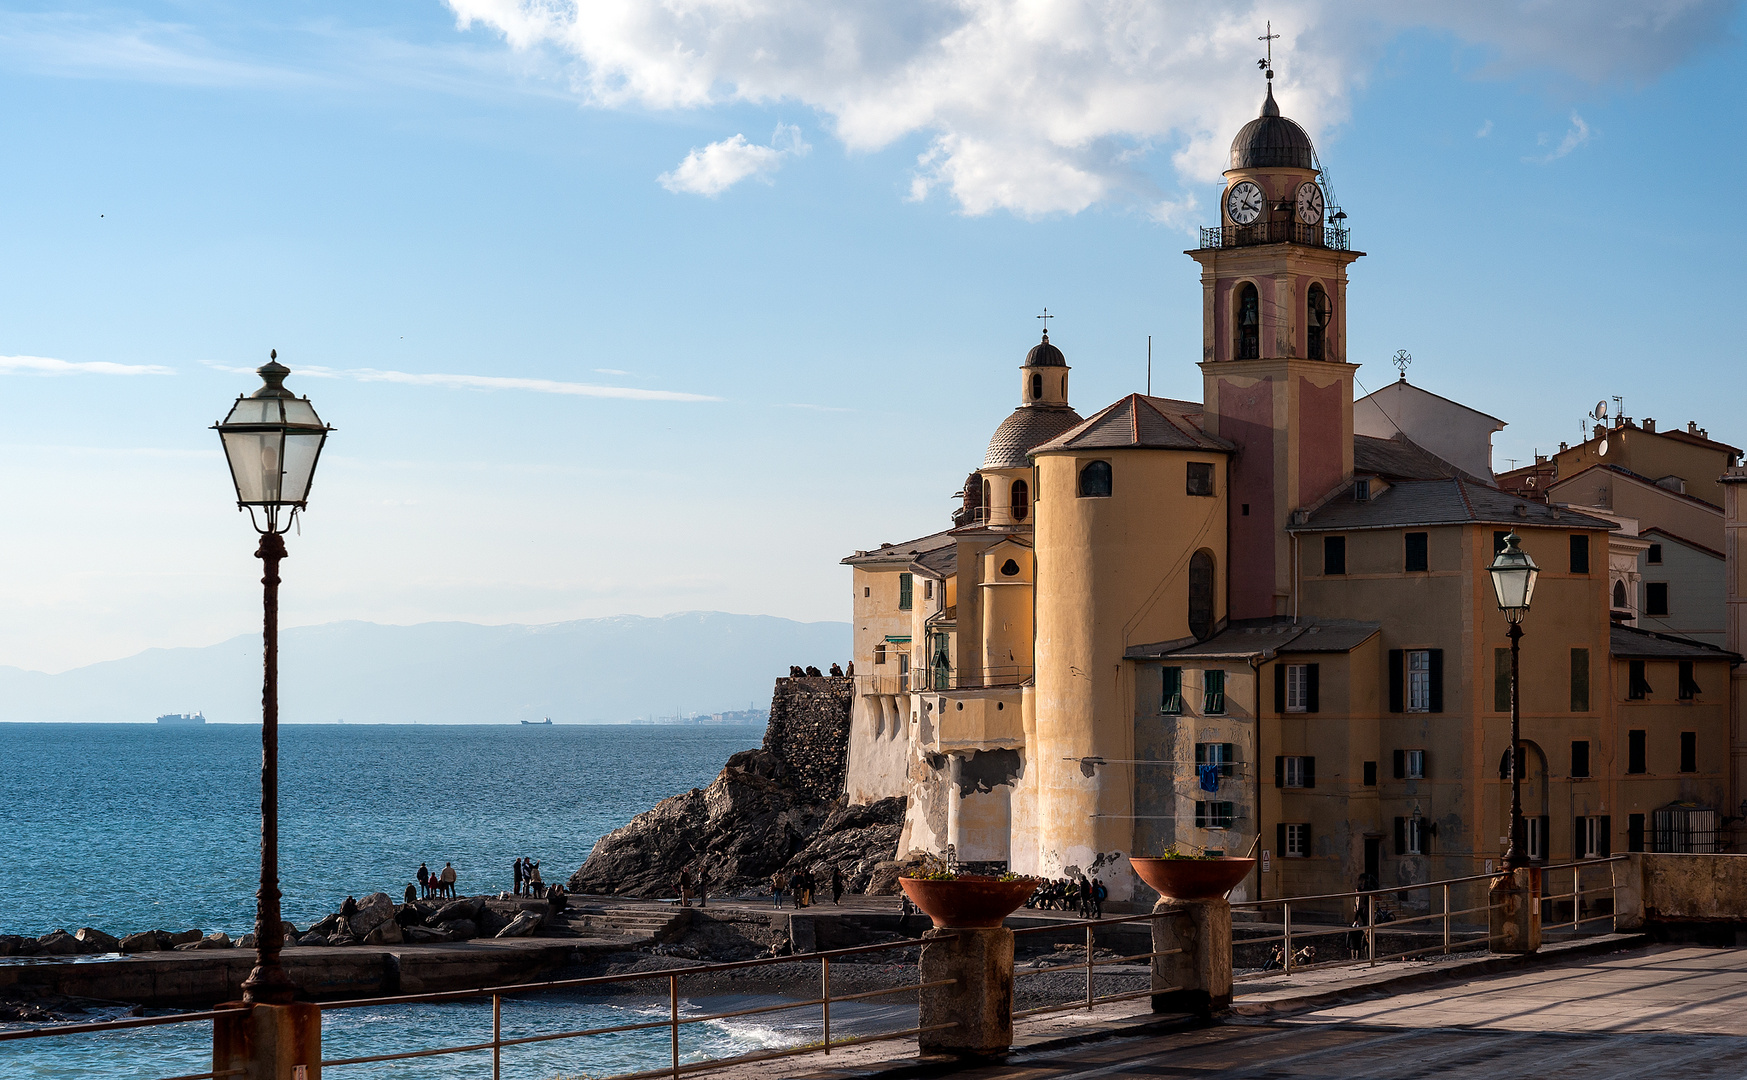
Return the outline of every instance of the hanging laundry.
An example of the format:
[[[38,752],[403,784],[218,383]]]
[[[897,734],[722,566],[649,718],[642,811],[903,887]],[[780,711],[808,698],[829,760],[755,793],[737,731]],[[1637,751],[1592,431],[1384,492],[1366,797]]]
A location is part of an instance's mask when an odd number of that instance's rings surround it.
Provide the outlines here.
[[[1218,791],[1220,772],[1220,765],[1215,763],[1197,765],[1197,770],[1199,777],[1199,784],[1202,790],[1212,793]]]

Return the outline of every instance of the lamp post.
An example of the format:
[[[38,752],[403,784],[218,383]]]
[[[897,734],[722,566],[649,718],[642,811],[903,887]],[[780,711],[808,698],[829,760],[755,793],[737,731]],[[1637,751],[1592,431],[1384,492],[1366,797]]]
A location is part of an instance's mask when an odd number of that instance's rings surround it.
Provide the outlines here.
[[[279,563],[287,555],[282,535],[306,504],[308,489],[329,428],[319,419],[307,398],[297,397],[281,385],[290,370],[277,362],[275,349],[268,364],[257,369],[265,384],[251,396],[238,398],[227,418],[213,427],[219,433],[233,479],[239,509],[246,509],[261,540],[255,556],[263,561],[264,610],[263,629],[264,662],[261,794],[262,832],[260,871],[255,929],[257,963],[242,986],[245,1003],[284,1004],[293,1001],[297,989],[279,963],[283,940],[278,874],[277,633]]]
[[[1509,761],[1512,781],[1512,798],[1509,846],[1503,863],[1507,871],[1529,866],[1526,838],[1526,824],[1522,813],[1521,780],[1519,648],[1522,635],[1521,623],[1530,606],[1539,569],[1529,555],[1521,550],[1519,537],[1513,531],[1504,537],[1504,545],[1489,567],[1499,607],[1506,617],[1511,651],[1511,740]]]

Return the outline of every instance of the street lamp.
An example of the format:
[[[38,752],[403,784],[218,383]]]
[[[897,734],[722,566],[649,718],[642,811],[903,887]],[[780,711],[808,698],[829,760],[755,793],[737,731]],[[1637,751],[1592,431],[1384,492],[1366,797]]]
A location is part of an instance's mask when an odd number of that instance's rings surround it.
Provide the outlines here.
[[[328,431],[306,398],[297,397],[281,385],[290,370],[277,362],[275,349],[268,364],[257,369],[265,384],[251,396],[239,397],[225,420],[213,426],[220,436],[235,485],[239,509],[247,509],[261,541],[255,555],[264,562],[264,662],[261,795],[262,833],[260,871],[255,929],[257,963],[242,986],[245,1003],[284,1004],[293,1001],[297,990],[279,963],[283,939],[277,867],[278,820],[277,747],[277,631],[279,563],[287,555],[282,535],[305,505],[313,473]]]
[[[1511,728],[1510,765],[1512,784],[1512,799],[1509,846],[1504,859],[1505,869],[1512,870],[1528,866],[1526,830],[1521,803],[1519,657],[1522,619],[1529,609],[1539,569],[1529,555],[1521,550],[1519,538],[1514,531],[1504,536],[1504,545],[1488,568],[1491,575],[1499,607],[1507,619],[1511,653]]]

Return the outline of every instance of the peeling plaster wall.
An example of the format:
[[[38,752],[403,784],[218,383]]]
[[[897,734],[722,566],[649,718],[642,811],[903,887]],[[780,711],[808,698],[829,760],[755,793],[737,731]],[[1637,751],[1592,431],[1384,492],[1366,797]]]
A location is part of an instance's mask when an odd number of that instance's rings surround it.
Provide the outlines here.
[[[858,694],[854,703],[850,731],[845,785],[849,803],[854,804],[870,804],[884,798],[908,794],[909,725],[899,710],[902,699],[891,695]]]

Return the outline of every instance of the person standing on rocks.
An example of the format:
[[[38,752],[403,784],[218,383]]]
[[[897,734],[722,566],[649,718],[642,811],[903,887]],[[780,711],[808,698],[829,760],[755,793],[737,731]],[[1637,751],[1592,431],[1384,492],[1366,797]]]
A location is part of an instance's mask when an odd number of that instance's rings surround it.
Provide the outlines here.
[[[421,896],[429,898],[429,883],[430,873],[426,864],[421,862],[416,875],[418,886]]]
[[[526,882],[527,896],[538,897],[543,895],[543,883],[539,869],[540,864],[536,861],[529,861],[526,876]]]
[[[524,864],[522,858],[518,857],[514,861],[512,865],[513,885],[514,895],[520,896],[523,890],[524,876]]]
[[[451,898],[455,898],[455,887],[457,879],[457,875],[451,863],[446,861],[445,866],[440,875],[441,894]]]

